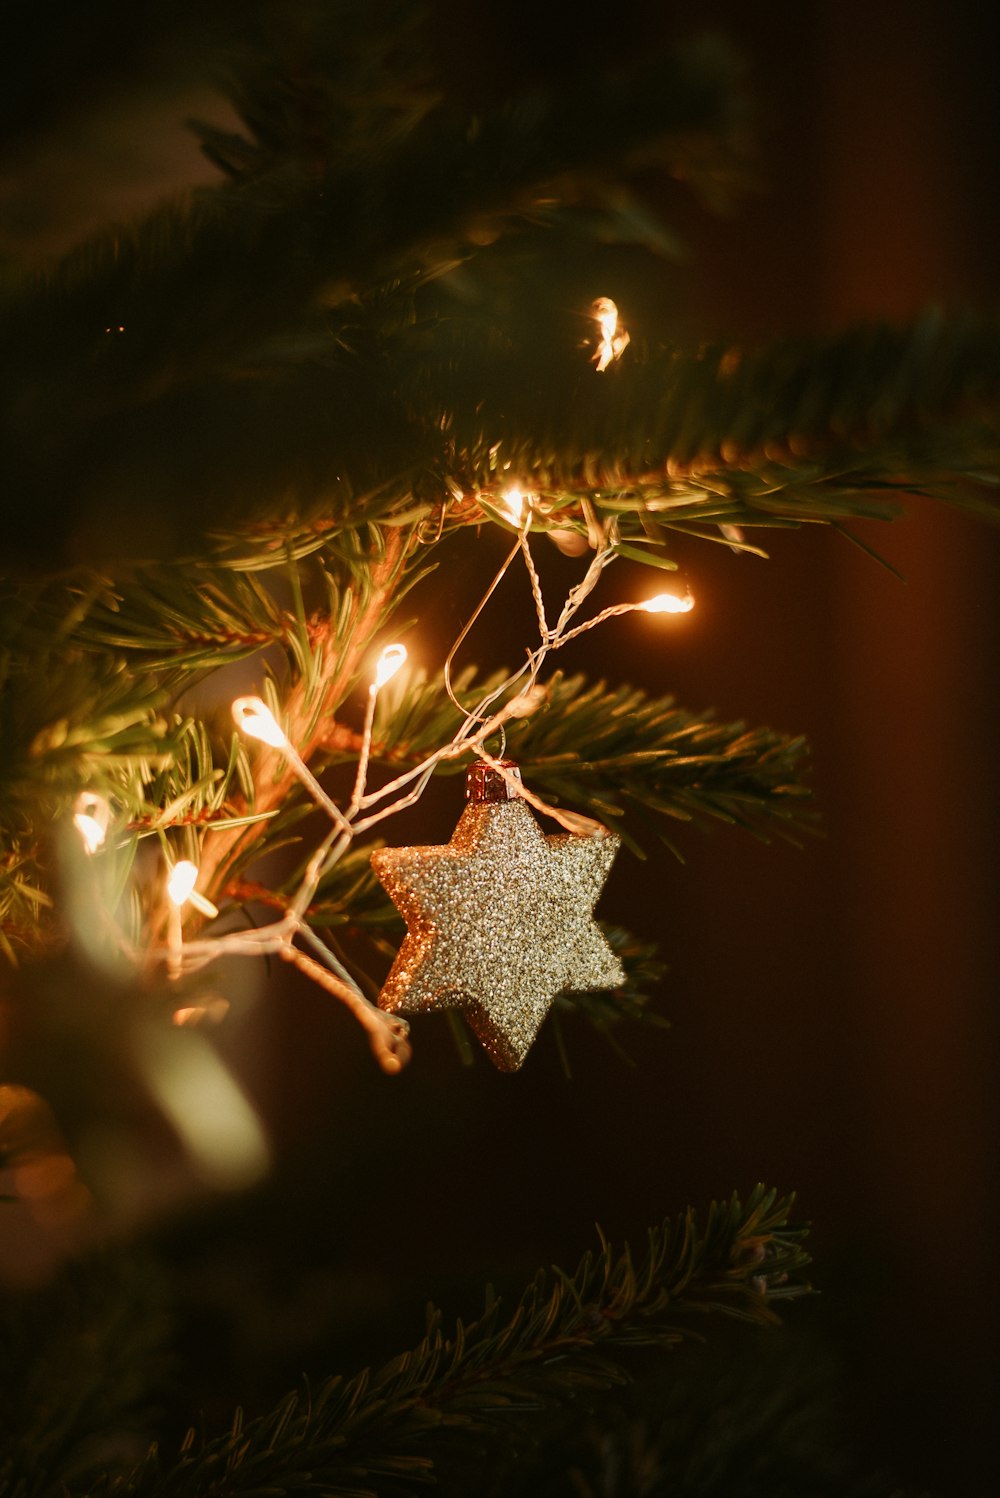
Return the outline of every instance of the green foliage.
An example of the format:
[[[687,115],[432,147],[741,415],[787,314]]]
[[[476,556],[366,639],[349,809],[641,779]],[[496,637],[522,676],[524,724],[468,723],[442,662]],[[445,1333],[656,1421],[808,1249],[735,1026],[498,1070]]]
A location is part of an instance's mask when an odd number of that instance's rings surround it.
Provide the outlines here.
[[[211,553],[238,567],[268,566],[331,541],[350,550],[352,533],[375,522],[399,527],[432,517],[444,527],[476,521],[511,471],[542,494],[537,527],[586,528],[586,514],[617,518],[624,542],[656,543],[672,527],[716,538],[718,523],[770,525],[890,515],[898,489],[911,487],[994,512],[1000,343],[995,319],[927,314],[908,329],[865,328],[815,342],[679,347],[673,330],[638,330],[621,363],[598,376],[581,344],[581,307],[567,307],[563,276],[568,246],[587,245],[592,278],[603,275],[602,241],[670,251],[660,180],[667,173],[712,199],[741,173],[747,119],[736,63],[718,40],[704,39],[557,87],[461,105],[434,70],[427,18],[409,7],[292,7],[260,36],[246,29],[227,76],[246,136],[199,127],[204,146],[229,180],[86,245],[43,277],[13,284],[0,311],[0,357],[9,375],[0,409],[6,466],[4,532],[8,557],[37,569]],[[258,640],[278,626],[265,601],[244,594],[230,619],[233,590],[224,584],[214,628],[189,632],[190,663],[209,662],[214,641]]]
[[[567,332],[550,347],[499,345],[495,339],[472,408],[463,399],[455,375],[462,361],[452,356],[438,400],[448,414],[456,468],[465,492],[495,491],[502,469],[542,496],[535,527],[587,530],[579,505],[584,495],[597,514],[618,518],[624,536],[650,541],[673,529],[718,539],[718,524],[781,525],[892,517],[905,490],[926,492],[996,518],[997,405],[1000,394],[1000,333],[994,319],[945,315],[932,307],[909,328],[860,327],[824,340],[784,340],[756,349],[727,345],[661,348],[644,356],[628,351],[603,379],[591,378]]]
[[[433,102],[426,85],[415,98],[407,64],[395,106],[391,86],[383,90],[384,107],[358,107],[363,90],[351,79],[351,107],[315,108],[315,87],[292,74],[259,82],[252,62],[236,92],[259,140],[224,150],[217,134],[210,143],[216,157],[238,155],[253,166],[214,191],[160,209],[141,225],[95,240],[42,280],[19,286],[0,312],[0,344],[12,394],[0,412],[11,500],[3,515],[9,553],[37,566],[188,553],[208,531],[265,515],[279,528],[319,514],[351,523],[406,510],[441,451],[430,410],[409,410],[405,380],[392,356],[400,330],[413,324],[415,288],[531,214],[540,199],[550,204],[586,198],[611,170],[617,180],[632,160],[682,165],[689,136],[697,132],[699,160],[726,154],[732,61],[719,47],[703,45],[639,63],[630,71],[507,102],[478,115]],[[339,8],[324,21],[316,11],[317,60],[337,58]],[[424,339],[408,341],[407,368],[420,368]],[[408,51],[397,36],[394,61]],[[365,14],[350,6],[356,29]]]
[[[8,957],[62,939],[58,835],[81,788],[102,792],[112,804],[113,845],[89,870],[117,913],[144,836],[192,857],[239,829],[214,869],[213,895],[239,906],[282,907],[302,868],[262,889],[251,865],[301,833],[309,802],[234,736],[214,673],[254,659],[260,691],[300,730],[303,755],[332,777],[358,757],[351,698],[381,631],[452,532],[505,523],[498,503],[512,478],[537,493],[532,532],[571,531],[654,567],[669,567],[672,530],[719,542],[721,526],[786,526],[891,517],[909,488],[996,518],[1000,337],[995,317],[928,312],[907,328],[871,328],[755,348],[678,342],[671,327],[635,328],[621,362],[596,373],[587,301],[607,290],[608,247],[641,246],[644,268],[677,249],[665,176],[714,205],[741,179],[746,116],[737,67],[725,46],[705,39],[556,86],[467,96],[437,73],[424,13],[403,1],[343,4],[268,7],[268,28],[244,21],[228,85],[245,130],[195,127],[226,181],[103,234],[42,275],[10,277],[0,307],[0,515],[7,568],[0,632],[0,936]],[[220,1435],[148,1446],[163,1324],[144,1282],[80,1265],[59,1288],[2,1304],[0,1498],[404,1493],[434,1481],[441,1492],[504,1491],[515,1452],[521,1485],[551,1473],[545,1442],[588,1419],[646,1348],[673,1349],[718,1315],[758,1325],[773,1320],[773,1301],[801,1293],[802,1231],[789,1225],[790,1204],[762,1190],[652,1231],[642,1263],[605,1245],[573,1274],[540,1274],[510,1315],[491,1302],[481,1320],[446,1336],[435,1312],[422,1343],[377,1371],[330,1381]],[[645,829],[727,821],[760,836],[795,837],[810,826],[802,739],[712,720],[630,687],[556,674],[544,709],[508,727],[508,745],[532,788],[611,824],[637,852]],[[388,780],[448,741],[463,720],[438,682],[415,677],[376,719],[373,768]],[[384,945],[399,925],[359,845],[326,872],[306,917],[338,943]],[[619,993],[566,996],[559,1002],[610,1031],[617,1019],[648,1017],[644,999],[661,966],[643,938],[608,929],[628,976]],[[92,974],[85,1023],[115,1036],[107,1017],[134,997],[123,977],[101,1011]],[[81,1069],[77,1031],[64,1028],[55,1076],[69,1094]],[[64,1013],[79,1014],[72,958],[48,970]],[[85,1067],[80,1107],[91,1110],[110,1065]],[[466,671],[454,684],[465,701],[498,685]],[[587,296],[566,291],[568,263]]]
[[[8,833],[4,840],[5,845],[0,860],[0,952],[10,961],[17,961],[18,950],[28,950],[39,945],[47,929],[52,909],[52,897],[43,887],[37,857],[25,851],[18,837]]]
[[[136,767],[148,774],[155,765],[168,761],[177,747],[170,739],[166,722],[156,711],[163,701],[163,691],[149,678],[129,671],[124,658],[89,654],[72,649],[66,641],[53,638],[17,640],[0,664],[5,666],[0,724],[0,749],[4,771],[0,795],[0,814],[7,825],[28,824],[37,813],[39,796],[46,811],[93,780],[104,782],[123,766]]]
[[[598,236],[669,244],[633,162],[642,159],[704,186],[733,174],[743,117],[732,61],[717,43],[701,43],[586,83],[498,104],[470,118],[439,93],[413,14],[372,17],[338,6],[336,24],[310,19],[313,62],[305,78],[292,67],[304,18],[241,60],[231,86],[250,133],[244,140],[202,127],[202,140],[232,180],[81,251],[42,281],[17,287],[0,318],[0,345],[17,377],[8,383],[9,551],[37,565],[216,549],[243,565],[272,565],[276,548],[294,555],[373,520],[400,526],[445,507],[444,524],[466,524],[510,471],[542,495],[537,527],[584,528],[583,500],[645,545],[673,527],[715,537],[718,523],[770,525],[892,515],[897,491],[916,488],[993,513],[1000,341],[994,319],[927,313],[908,328],[862,328],[821,341],[783,341],[769,347],[695,346],[640,329],[620,364],[598,377],[580,345],[581,308],[567,308],[560,278],[567,244]]]
[[[801,780],[807,751],[805,740],[764,729],[749,730],[743,723],[720,724],[677,707],[671,697],[657,698],[637,688],[588,682],[576,674],[554,681],[548,711],[515,726],[509,737],[512,754],[523,760],[525,772],[558,798],[581,804],[616,828],[638,852],[637,834],[650,811],[674,821],[704,823],[714,819],[741,826],[766,839],[769,835],[790,836],[808,826],[812,818],[804,803],[811,793]]]
[[[556,674],[547,682],[547,705],[527,719],[515,720],[507,727],[507,749],[521,767],[526,783],[559,802],[585,809],[620,832],[635,851],[642,851],[638,836],[650,826],[649,811],[671,822],[707,823],[714,820],[739,825],[764,838],[776,835],[793,838],[814,820],[806,804],[810,794],[802,779],[808,750],[804,740],[765,729],[749,730],[744,723],[721,724],[677,707],[672,697],[655,697],[641,689],[589,681],[581,674]],[[376,727],[375,759],[395,772],[417,762],[456,731],[461,721],[455,706],[441,696],[437,683],[415,673],[411,685],[399,690]],[[471,666],[455,677],[457,699],[471,708],[506,679],[502,672],[478,682]],[[441,774],[458,773],[463,766],[445,761]],[[660,838],[669,841],[662,825],[657,825]]]
[[[251,1419],[238,1412],[228,1433],[202,1440],[191,1431],[175,1457],[159,1445],[131,1471],[70,1475],[55,1466],[50,1478],[65,1481],[70,1493],[134,1495],[203,1495],[210,1492],[354,1495],[409,1493],[432,1481],[443,1491],[467,1491],[468,1474],[504,1468],[515,1445],[521,1474],[538,1460],[539,1441],[569,1414],[578,1419],[603,1392],[626,1383],[631,1356],[644,1347],[672,1348],[698,1332],[710,1312],[762,1326],[774,1321],[773,1301],[803,1294],[803,1229],[789,1225],[790,1201],[758,1187],[743,1206],[736,1198],[711,1206],[702,1224],[692,1211],[649,1232],[645,1256],[637,1260],[628,1248],[616,1255],[606,1242],[597,1255],[586,1254],[573,1276],[556,1270],[538,1275],[509,1314],[493,1299],[480,1320],[444,1335],[439,1312],[429,1312],[427,1334],[417,1346],[381,1367],[350,1379],[334,1378],[306,1396],[290,1394],[273,1412]]]
[[[212,678],[214,672],[257,654],[263,689],[280,717],[291,684],[301,684],[306,733],[334,707],[330,667],[358,645],[357,666],[339,684],[345,696],[367,657],[367,640],[356,641],[357,607],[373,600],[372,568],[385,557],[383,536],[376,528],[360,527],[338,543],[312,538],[307,559],[283,556],[266,570],[247,571],[238,559],[191,568],[172,564],[142,571],[115,585],[99,577],[87,586],[61,580],[8,591],[0,615],[0,828],[5,844],[0,870],[0,938],[10,956],[14,945],[28,945],[40,911],[51,904],[54,878],[50,828],[66,826],[72,802],[83,788],[106,796],[113,816],[109,845],[133,855],[137,838],[179,829],[173,856],[198,859],[206,830],[268,822],[266,849],[279,845],[309,807],[301,793],[291,794],[280,807],[258,813],[253,763],[244,739],[234,732],[226,698]],[[384,621],[428,568],[420,554],[392,589],[376,600]]]
[[[22,597],[12,588],[0,608],[0,944],[8,957],[51,939],[58,829],[66,824],[72,802],[83,788],[110,796],[132,786],[138,799],[143,786],[173,760],[179,744],[162,712],[165,694],[154,676],[130,669],[121,653],[80,649],[72,634],[79,617],[74,599],[64,600],[61,610],[34,607],[30,590]]]
[[[169,567],[145,570],[117,587],[106,584],[96,595],[83,601],[83,614],[73,638],[91,649],[127,652],[131,662],[162,673],[176,672],[179,681],[197,680],[191,674],[231,663],[270,646],[287,644],[294,621],[255,574],[206,564],[196,569]]]
[[[578,84],[485,102],[473,118],[434,74],[424,19],[410,9],[342,6],[324,16],[294,7],[285,23],[245,42],[229,74],[245,137],[199,127],[205,147],[230,180],[87,246],[44,277],[12,286],[0,314],[0,348],[12,374],[0,420],[7,437],[7,555],[44,571],[75,563],[69,582],[9,588],[0,715],[0,908],[8,946],[32,928],[52,891],[40,830],[83,785],[106,793],[130,834],[181,828],[193,855],[206,825],[243,825],[256,814],[252,762],[214,712],[187,706],[210,672],[260,652],[276,702],[298,687],[311,749],[324,753],[319,717],[336,709],[358,676],[355,605],[371,599],[373,567],[392,531],[409,547],[384,599],[383,623],[436,554],[435,538],[498,515],[495,502],[512,473],[538,491],[534,530],[602,531],[622,555],[668,567],[671,528],[720,540],[719,525],[782,525],[890,515],[902,485],[994,512],[1000,344],[993,319],[928,314],[908,330],[862,329],[822,341],[685,349],[638,330],[621,363],[597,375],[561,282],[567,247],[584,243],[599,275],[602,238],[671,249],[645,170],[653,162],[708,197],[740,174],[745,114],[732,57],[716,42],[699,42]],[[633,691],[556,678],[548,711],[511,730],[510,745],[541,790],[611,822],[635,848],[640,820],[729,820],[765,836],[804,828],[801,740],[710,722]],[[403,702],[398,724],[375,744],[380,761],[398,765],[455,730],[451,706],[430,686]],[[282,842],[304,813],[297,790],[224,866],[225,878],[245,877],[251,857]],[[349,867],[323,886],[323,919],[342,925],[351,895],[364,922],[372,889]],[[159,564],[94,575],[77,564],[119,558],[160,557]],[[355,663],[330,699],[320,680],[353,650]]]

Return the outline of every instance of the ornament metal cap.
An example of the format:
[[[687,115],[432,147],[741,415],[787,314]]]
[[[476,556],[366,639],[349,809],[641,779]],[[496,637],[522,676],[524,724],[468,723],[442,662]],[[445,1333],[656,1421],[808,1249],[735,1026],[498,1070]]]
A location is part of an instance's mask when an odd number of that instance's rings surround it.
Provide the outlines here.
[[[466,796],[470,804],[491,804],[500,803],[516,798],[516,793],[505,777],[491,764],[484,761],[475,761],[469,767],[466,773]],[[514,761],[505,759],[498,762],[502,767],[520,782],[521,777],[519,768]]]

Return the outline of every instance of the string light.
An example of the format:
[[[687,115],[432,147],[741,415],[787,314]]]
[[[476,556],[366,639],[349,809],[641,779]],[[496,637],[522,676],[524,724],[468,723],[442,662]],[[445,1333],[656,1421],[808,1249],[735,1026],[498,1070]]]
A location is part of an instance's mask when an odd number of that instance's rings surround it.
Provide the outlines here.
[[[691,611],[694,606],[694,600],[689,592],[684,598],[665,593],[656,596],[637,605],[637,608],[648,613],[682,613]]]
[[[316,779],[275,719],[267,705],[258,697],[240,697],[232,703],[232,714],[237,726],[251,736],[283,752],[293,772],[316,802],[343,831],[350,832],[350,825],[344,814]]]
[[[292,773],[330,817],[334,825],[313,852],[295,893],[288,899],[281,917],[265,925],[183,940],[182,908],[189,904],[211,920],[220,914],[216,906],[197,890],[198,866],[186,858],[170,866],[166,881],[166,942],[157,952],[171,981],[197,973],[222,956],[280,956],[349,1008],[366,1029],[376,1058],[386,1072],[397,1072],[410,1056],[406,1022],[382,1011],[368,999],[338,957],[308,925],[307,912],[324,876],[357,838],[379,822],[413,804],[421,796],[436,766],[473,753],[503,772],[502,762],[491,757],[484,745],[512,719],[531,716],[548,697],[537,676],[548,654],[607,619],[632,612],[685,613],[693,608],[694,598],[665,593],[646,600],[614,605],[580,624],[572,624],[617,552],[618,531],[614,519],[594,520],[588,536],[595,552],[584,578],[570,590],[555,626],[549,626],[530,546],[531,509],[537,498],[514,483],[501,496],[504,509],[519,530],[516,544],[450,653],[445,666],[445,686],[464,719],[452,737],[418,763],[370,792],[366,787],[378,693],[403,667],[409,655],[401,642],[385,646],[373,664],[354,792],[344,810],[323,789],[269,706],[259,696],[238,697],[232,704],[233,719],[240,731],[280,752]],[[452,691],[448,672],[455,652],[519,553],[527,568],[537,609],[540,643],[520,669],[485,694],[473,710],[462,705]],[[103,844],[110,814],[106,802],[93,792],[83,792],[74,804],[74,823],[91,853]],[[516,790],[533,807],[578,834],[600,830],[594,821],[549,805],[523,785]],[[226,1001],[212,996],[176,1009],[173,1023],[185,1027],[222,1018]],[[618,357],[629,337],[618,326],[615,304],[601,298],[600,322],[608,359]],[[503,706],[490,708],[523,678],[523,685]],[[294,710],[288,717],[292,736],[298,719]],[[301,949],[300,943],[314,948],[315,956]]]
[[[523,524],[530,510],[534,496],[523,491],[520,486],[514,485],[503,494],[503,504],[511,520],[519,527]]]
[[[349,818],[353,817],[360,807],[364,794],[370,757],[376,700],[380,689],[392,679],[403,665],[407,657],[407,650],[401,643],[395,643],[385,647],[378,660],[370,688],[356,776],[348,813]]]
[[[503,772],[501,761],[491,759],[484,743],[511,719],[530,716],[548,696],[536,677],[549,653],[609,618],[639,610],[652,614],[689,612],[695,600],[666,593],[644,601],[614,605],[581,624],[569,627],[616,553],[618,525],[582,500],[586,532],[563,528],[549,532],[556,544],[570,556],[592,547],[595,554],[583,580],[571,589],[554,628],[549,626],[529,542],[532,512],[539,497],[512,482],[499,498],[502,511],[518,531],[518,541],[449,655],[444,672],[446,690],[465,718],[454,735],[417,765],[368,793],[366,789],[377,697],[407,660],[407,649],[399,642],[384,647],[373,668],[353,796],[345,812],[328,796],[267,704],[258,696],[239,697],[232,704],[233,719],[240,731],[281,752],[291,771],[334,824],[314,853],[280,920],[249,930],[232,931],[183,943],[181,911],[187,903],[211,920],[219,915],[217,907],[196,889],[200,870],[191,860],[180,860],[169,869],[165,887],[168,899],[165,955],[168,977],[198,972],[224,952],[237,955],[279,954],[348,1006],[369,1032],[373,1050],[386,1071],[397,1071],[409,1056],[406,1022],[382,1012],[368,1000],[334,952],[324,946],[304,918],[322,878],[356,838],[374,824],[416,802],[437,765],[472,752]],[[452,692],[448,671],[456,650],[519,551],[527,567],[538,618],[540,643],[520,669],[481,699],[476,710],[465,709]],[[612,298],[600,296],[592,304],[599,337],[593,361],[600,373],[620,358],[631,340]],[[73,821],[89,854],[104,844],[109,821],[108,803],[93,792],[83,792],[74,804]],[[533,806],[574,832],[594,831],[598,823],[548,805],[522,785],[516,789]],[[186,1026],[221,1017],[227,1001],[212,997],[176,1010],[173,1022]],[[490,715],[487,710],[527,674],[524,687]],[[198,1145],[212,1169],[217,1164],[202,1138]],[[722,527],[728,541],[741,539],[736,527]],[[294,945],[300,940],[314,948],[314,957]],[[512,462],[497,465],[506,482]],[[290,733],[295,737],[297,716],[289,714]],[[123,333],[123,325],[106,329]]]
[[[189,860],[180,860],[170,868],[166,883],[166,890],[170,903],[167,927],[167,974],[172,981],[179,979],[183,970],[183,937],[181,909],[188,901],[204,915],[214,919],[219,913],[216,906],[194,889],[199,873],[198,866]]]
[[[110,813],[108,804],[104,798],[93,792],[82,792],[77,798],[74,804],[73,822],[81,837],[87,852],[93,856],[105,842]]]
[[[218,917],[219,912],[216,906],[199,892],[195,888],[199,872],[197,865],[188,860],[180,860],[171,868],[166,885],[168,895],[175,906],[179,908],[189,901],[201,913],[210,918]]]
[[[624,603],[610,606],[595,616],[568,630],[562,629],[553,633],[545,643],[545,649],[558,649],[575,638],[612,618],[639,611],[650,613],[687,613],[694,607],[694,597],[689,593],[683,598],[670,594],[661,594],[645,601]]]
[[[288,743],[286,735],[280,727],[271,711],[260,698],[251,696],[238,698],[232,703],[232,713],[237,726],[249,735],[277,748],[286,748]]]
[[[404,645],[396,643],[385,647],[381,654],[377,663],[373,684],[373,689],[377,692],[393,678],[405,662],[407,658],[407,651]]]
[[[603,372],[614,361],[620,358],[630,341],[630,334],[620,326],[617,306],[611,298],[601,297],[593,302],[593,311],[601,333],[601,339],[593,358],[598,372]]]

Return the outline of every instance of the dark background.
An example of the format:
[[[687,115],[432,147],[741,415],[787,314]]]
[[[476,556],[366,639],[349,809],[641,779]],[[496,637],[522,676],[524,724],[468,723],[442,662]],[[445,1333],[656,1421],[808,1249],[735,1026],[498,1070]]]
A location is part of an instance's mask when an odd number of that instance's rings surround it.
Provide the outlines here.
[[[568,1030],[573,1080],[564,1080],[549,1026],[516,1078],[459,1066],[443,1022],[417,1024],[415,1062],[400,1079],[383,1079],[350,1021],[304,985],[262,1001],[229,1039],[278,1142],[279,1168],[262,1194],[182,1222],[166,1235],[207,1326],[220,1328],[198,1392],[209,1409],[296,1377],[302,1362],[341,1369],[417,1339],[426,1297],[470,1316],[486,1279],[509,1285],[544,1261],[572,1263],[599,1223],[617,1240],[669,1212],[762,1180],[796,1191],[810,1221],[821,1299],[789,1313],[838,1359],[852,1437],[867,1460],[946,1495],[987,1491],[996,1403],[997,958],[995,933],[998,532],[918,499],[895,527],[858,527],[907,578],[902,584],[845,541],[819,530],[777,536],[767,563],[692,542],[679,552],[698,610],[675,624],[627,621],[587,638],[574,663],[675,694],[685,706],[809,735],[825,835],[800,851],[726,831],[681,834],[684,867],[664,853],[640,868],[623,853],[600,911],[660,940],[670,969],[659,1004],[673,1029],[623,1037],[638,1064],[631,1070],[581,1024]],[[455,71],[485,90],[590,66],[603,37],[628,48],[679,26],[718,25],[742,48],[761,113],[760,189],[727,221],[691,209],[682,225],[691,258],[663,271],[681,330],[748,337],[833,328],[863,317],[908,318],[928,303],[995,305],[998,181],[994,32],[970,4],[830,3],[606,7],[606,29],[563,6],[446,6],[441,45]],[[7,139],[0,161],[0,214],[7,251],[20,260],[60,252],[86,230],[211,173],[178,126],[187,113],[220,115],[193,63],[208,23],[197,7],[10,7],[21,40],[4,58]],[[446,644],[497,558],[485,541],[477,566],[420,626]],[[418,835],[443,842],[458,815],[451,784],[428,806]],[[239,1326],[221,1331],[225,1298],[240,1307]],[[552,554],[552,595],[573,569]]]

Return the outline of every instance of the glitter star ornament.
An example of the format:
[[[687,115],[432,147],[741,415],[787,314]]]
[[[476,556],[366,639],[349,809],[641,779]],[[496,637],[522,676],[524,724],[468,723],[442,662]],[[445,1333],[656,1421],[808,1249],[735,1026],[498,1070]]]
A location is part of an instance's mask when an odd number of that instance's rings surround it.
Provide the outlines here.
[[[611,833],[544,835],[527,805],[496,770],[481,761],[470,768],[467,778],[468,803],[449,844],[377,850],[371,857],[374,870],[407,923],[408,932],[378,1000],[383,1010],[409,1014],[450,1006],[461,1010],[498,1069],[512,1072],[520,1067],[552,1002],[561,992],[618,988],[625,980],[624,970],[593,919],[593,910],[621,841]],[[504,761],[511,775],[517,776],[516,766]]]

